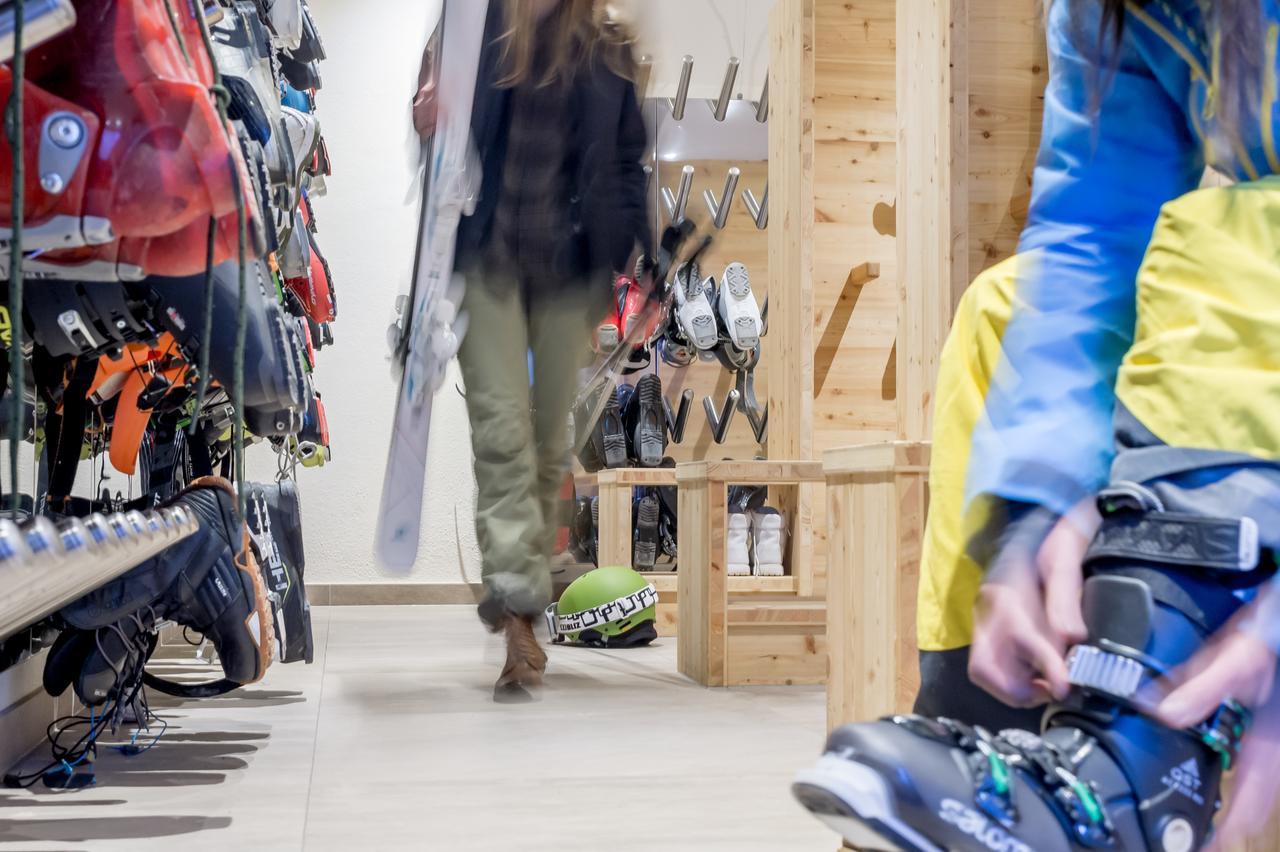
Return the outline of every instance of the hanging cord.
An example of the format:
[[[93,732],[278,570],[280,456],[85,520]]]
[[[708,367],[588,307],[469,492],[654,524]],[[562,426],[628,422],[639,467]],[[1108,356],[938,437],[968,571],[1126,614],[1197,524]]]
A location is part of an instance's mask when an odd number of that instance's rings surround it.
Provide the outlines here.
[[[246,260],[247,226],[246,201],[244,197],[234,154],[238,141],[227,131],[229,171],[232,177],[232,187],[237,217],[237,256],[239,271],[239,298],[236,317],[236,334],[233,369],[232,405],[234,410],[233,431],[233,471],[236,484],[238,513],[241,519],[245,519],[246,509],[244,486],[244,365],[247,334],[247,277]],[[230,93],[223,85],[215,57],[212,40],[201,4],[196,11],[202,38],[212,69],[214,83],[209,90],[214,96],[225,133],[228,119],[227,106],[230,100]],[[206,309],[205,327],[208,335],[212,334],[212,275],[213,241],[216,229],[216,222],[210,225],[210,238],[206,276]],[[201,355],[201,388],[207,390],[207,357],[211,341],[206,337]],[[203,403],[203,390],[197,397],[196,419]]]
[[[218,229],[216,218],[211,216],[208,230],[205,274],[204,278],[205,296],[205,309],[198,368],[198,383],[195,404],[188,430],[188,435],[195,438],[200,420],[200,415],[205,404],[210,381],[211,340],[213,327],[214,295],[213,277],[215,252]]]
[[[24,0],[13,0],[14,18],[14,52],[11,64],[13,85],[5,116],[6,133],[12,157],[12,233],[9,263],[9,304],[11,332],[9,367],[9,384],[12,395],[11,421],[9,430],[10,506],[15,518],[21,506],[18,462],[24,424],[25,366],[23,359],[23,274],[22,239],[24,219],[24,138],[23,103],[25,71],[24,20]]]

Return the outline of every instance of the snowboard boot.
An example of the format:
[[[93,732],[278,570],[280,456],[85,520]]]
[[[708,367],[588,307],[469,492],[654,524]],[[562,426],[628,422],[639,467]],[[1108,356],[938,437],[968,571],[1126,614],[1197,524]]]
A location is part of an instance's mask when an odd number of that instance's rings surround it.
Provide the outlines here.
[[[1083,605],[1089,639],[1071,651],[1067,661],[1072,690],[1067,700],[1046,710],[1041,736],[1013,729],[997,735],[951,722],[903,716],[835,730],[817,766],[799,775],[792,789],[799,802],[861,849],[1051,851],[1105,848],[1127,852],[1149,849],[1176,852],[1201,848],[1210,840],[1224,771],[1233,763],[1249,714],[1233,702],[1222,705],[1209,720],[1185,731],[1167,728],[1138,708],[1135,698],[1196,652],[1241,605],[1233,590],[1263,581],[1253,520],[1215,520],[1122,506],[1104,493],[1102,527],[1087,556]],[[1179,553],[1167,554],[1169,541],[1179,541]]]
[[[752,573],[756,576],[783,576],[786,529],[783,516],[776,509],[765,508],[750,512],[752,551]]]
[[[653,571],[656,564],[659,547],[659,504],[656,497],[646,496],[637,501],[634,530],[633,559],[634,570],[641,572]]]
[[[736,349],[746,352],[758,347],[763,324],[758,303],[752,291],[748,271],[742,263],[735,262],[728,265],[724,271],[718,292],[718,309],[726,334]]]
[[[750,542],[751,524],[749,516],[744,512],[729,512],[726,539],[727,574],[731,576],[747,576],[751,574],[750,551]]]
[[[248,522],[260,560],[265,587],[272,606],[277,643],[276,658],[281,663],[312,662],[314,657],[311,610],[304,583],[305,559],[300,501],[296,483],[290,480],[282,480],[276,484],[247,484]]]
[[[696,264],[685,264],[677,270],[675,280],[675,297],[676,315],[684,336],[697,350],[710,351],[716,346],[718,336],[715,314],[709,297],[710,291],[706,283],[699,276],[699,270]]]
[[[204,636],[216,647],[224,676],[221,681],[189,688],[147,676],[149,685],[172,694],[214,695],[260,680],[273,660],[275,645],[273,614],[265,584],[245,526],[236,518],[235,491],[225,480],[201,478],[170,504],[197,517],[200,529],[59,612],[70,628],[96,636],[94,641],[70,636],[61,650],[47,661],[46,685],[63,689],[74,683],[81,701],[96,707],[118,696],[127,685],[123,663],[133,659],[139,635],[153,632],[158,621],[171,620]],[[146,529],[146,521],[139,516],[132,525]]]
[[[667,443],[667,432],[661,380],[656,374],[648,374],[641,378],[636,387],[635,396],[628,409],[627,427],[632,449],[632,457],[640,467],[656,468],[660,465],[665,454]]]

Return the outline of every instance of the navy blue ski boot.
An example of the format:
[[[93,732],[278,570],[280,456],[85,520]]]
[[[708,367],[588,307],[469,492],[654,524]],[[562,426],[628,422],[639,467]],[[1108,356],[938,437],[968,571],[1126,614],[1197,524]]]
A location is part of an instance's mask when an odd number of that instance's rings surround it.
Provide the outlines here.
[[[996,734],[947,720],[900,717],[842,727],[832,733],[818,765],[800,774],[791,789],[801,804],[858,848],[878,850],[960,850],[1016,852],[1099,849],[1190,852],[1210,842],[1224,772],[1231,766],[1250,719],[1247,710],[1230,701],[1208,720],[1190,729],[1169,729],[1144,711],[1145,699],[1168,673],[1189,659],[1242,605],[1238,591],[1261,583],[1274,556],[1259,559],[1256,528],[1251,520],[1222,520],[1167,513],[1113,499],[1103,502],[1104,523],[1087,556],[1083,605],[1089,639],[1068,654],[1069,698],[1047,709],[1040,737],[1019,729]]]

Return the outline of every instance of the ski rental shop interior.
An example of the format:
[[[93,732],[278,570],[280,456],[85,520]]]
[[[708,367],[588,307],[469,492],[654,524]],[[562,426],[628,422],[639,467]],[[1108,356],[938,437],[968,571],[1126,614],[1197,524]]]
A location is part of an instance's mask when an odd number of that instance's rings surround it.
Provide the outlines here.
[[[608,4],[634,35],[635,90],[644,121],[645,214],[657,238],[695,224],[661,281],[648,302],[653,265],[593,284],[616,295],[572,360],[584,366],[571,434],[576,451],[551,522],[553,611],[532,633],[548,655],[543,683],[500,686],[509,648],[476,617],[483,591],[467,389],[456,359],[435,380],[416,561],[388,571],[375,554],[387,475],[417,476],[411,457],[388,458],[401,382],[388,354],[398,295],[409,293],[419,232],[419,146],[410,105],[442,0],[27,0],[24,4],[0,2],[1,95],[17,100],[25,131],[0,143],[4,279],[5,375],[0,587],[0,849],[813,850],[840,849],[842,838],[798,803],[789,789],[837,725],[911,711],[917,685],[916,594],[929,491],[934,380],[955,307],[973,277],[1012,254],[1027,212],[1048,71],[1040,0],[633,0]],[[445,38],[438,87],[464,72]],[[473,16],[484,0],[448,0],[449,15]],[[139,146],[127,157],[105,139],[111,134]],[[696,272],[679,264],[700,246]]]

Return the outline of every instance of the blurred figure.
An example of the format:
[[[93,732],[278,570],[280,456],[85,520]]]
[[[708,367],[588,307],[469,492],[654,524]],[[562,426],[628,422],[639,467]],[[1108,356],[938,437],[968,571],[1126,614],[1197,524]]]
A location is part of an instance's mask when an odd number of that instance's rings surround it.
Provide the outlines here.
[[[948,718],[901,717],[839,728],[828,741],[827,754],[792,788],[803,804],[860,848],[875,834],[901,849],[1230,849],[1262,831],[1280,793],[1280,694],[1274,689],[1280,652],[1280,390],[1280,152],[1277,148],[1280,10],[1274,0],[1052,0],[1046,18],[1050,76],[1030,207],[1016,257],[983,273],[961,304],[939,368],[930,507],[920,584],[921,711]],[[1227,812],[1216,820],[1221,781],[1228,766],[1234,773]],[[993,735],[956,720],[1036,727]],[[1237,183],[1198,190],[1208,166]]]
[[[458,356],[466,385],[478,495],[476,519],[486,593],[478,612],[489,630],[505,633],[508,655],[494,694],[540,684],[547,660],[534,635],[533,622],[551,602],[550,558],[556,529],[557,491],[567,469],[566,420],[575,391],[575,373],[587,354],[590,330],[608,305],[612,272],[629,268],[635,250],[647,248],[651,239],[645,211],[646,181],[640,162],[647,149],[646,133],[634,84],[635,64],[624,32],[604,17],[603,4],[592,0],[490,0],[472,117],[472,132],[484,169],[477,209],[459,227],[456,265],[466,275],[465,309],[471,326]],[[415,129],[425,138],[435,130],[435,86],[430,74],[434,44],[428,44],[413,108]]]

